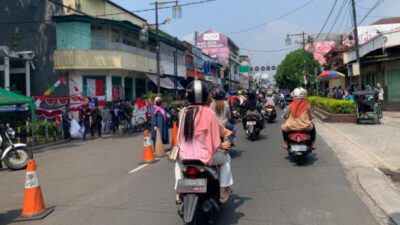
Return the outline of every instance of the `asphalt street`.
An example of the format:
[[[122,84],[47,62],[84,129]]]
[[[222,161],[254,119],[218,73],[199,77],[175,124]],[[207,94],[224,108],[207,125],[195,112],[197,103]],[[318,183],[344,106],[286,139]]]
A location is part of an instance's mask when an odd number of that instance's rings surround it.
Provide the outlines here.
[[[142,156],[143,142],[142,133],[131,136],[121,137],[108,137],[86,142],[74,142],[51,148],[35,155],[38,166],[38,174],[45,201],[47,207],[55,207],[55,211],[43,220],[15,223],[11,222],[20,215],[23,199],[25,171],[10,171],[4,170],[0,172],[1,187],[0,196],[0,224],[39,225],[69,225],[73,224],[104,225],[114,224],[153,225],[157,224],[170,225],[183,224],[178,215],[173,188],[174,180],[173,165],[164,158],[154,164],[138,168]],[[220,213],[213,219],[212,224],[224,225],[231,224],[262,225],[260,224],[277,225],[371,225],[378,224],[367,208],[352,190],[346,178],[345,170],[332,150],[319,137],[317,143],[317,151],[308,157],[308,164],[299,167],[287,158],[287,153],[281,148],[282,142],[280,125],[282,120],[279,116],[275,123],[266,125],[258,140],[252,142],[246,138],[239,124],[237,146],[231,151],[234,182],[233,188],[234,193],[230,200],[224,204]]]

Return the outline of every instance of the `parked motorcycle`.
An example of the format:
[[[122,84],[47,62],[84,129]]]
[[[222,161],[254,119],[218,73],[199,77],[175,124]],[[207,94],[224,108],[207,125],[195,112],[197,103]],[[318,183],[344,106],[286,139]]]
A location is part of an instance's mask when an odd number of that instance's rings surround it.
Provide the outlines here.
[[[257,122],[257,117],[252,115],[250,115],[246,117],[246,120],[244,124],[246,126],[244,127],[246,135],[252,140],[250,141],[255,141],[255,140],[260,133],[260,126],[258,120]]]
[[[9,124],[4,125],[0,125],[0,147],[1,161],[4,161],[5,165],[10,169],[15,170],[23,169],[27,167],[28,160],[33,158],[33,154],[31,150],[28,149],[26,144],[18,143],[14,144],[12,140],[15,138],[15,131],[11,128]]]
[[[265,119],[269,122],[267,123],[272,123],[276,118],[277,114],[276,116],[276,111],[274,106],[272,105],[267,105],[265,108]]]
[[[312,145],[311,138],[310,134],[307,133],[303,131],[294,131],[296,132],[292,132],[289,134],[288,153],[290,158],[296,161],[297,165],[302,165],[305,163],[307,155],[312,152]]]
[[[218,167],[213,167],[205,166],[201,161],[193,160],[188,161],[182,161],[183,165],[183,171],[184,178],[178,181],[177,192],[180,193],[183,203],[179,205],[178,213],[182,218],[185,225],[198,225],[207,224],[209,217],[219,211],[221,204],[219,201],[220,194],[219,175],[219,171]]]

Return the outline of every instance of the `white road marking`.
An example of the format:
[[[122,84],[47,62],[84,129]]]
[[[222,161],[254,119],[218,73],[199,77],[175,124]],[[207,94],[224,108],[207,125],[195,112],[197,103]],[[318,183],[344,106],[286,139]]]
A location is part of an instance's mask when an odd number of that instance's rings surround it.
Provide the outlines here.
[[[149,165],[150,164],[144,164],[128,172],[131,174],[136,172],[140,170]]]

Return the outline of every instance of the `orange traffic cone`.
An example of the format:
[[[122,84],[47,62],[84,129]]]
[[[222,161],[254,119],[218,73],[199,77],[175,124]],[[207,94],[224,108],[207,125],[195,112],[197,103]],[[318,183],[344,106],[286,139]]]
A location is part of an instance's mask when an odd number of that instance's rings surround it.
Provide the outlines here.
[[[155,154],[157,158],[161,158],[166,156],[164,147],[161,139],[161,135],[159,129],[157,129],[156,134],[155,152]]]
[[[171,142],[171,150],[176,144],[177,146],[177,132],[178,134],[177,125],[175,121],[173,123],[172,141]]]
[[[41,219],[45,217],[51,213],[54,209],[54,207],[46,209],[45,206],[37,174],[36,169],[35,161],[31,159],[28,161],[25,185],[24,200],[23,208],[22,213],[20,217],[16,219],[16,221],[35,220]]]
[[[154,158],[153,150],[152,148],[150,139],[148,130],[145,130],[144,133],[144,143],[143,156],[143,160],[138,164],[151,164],[157,161],[159,161],[158,160]]]

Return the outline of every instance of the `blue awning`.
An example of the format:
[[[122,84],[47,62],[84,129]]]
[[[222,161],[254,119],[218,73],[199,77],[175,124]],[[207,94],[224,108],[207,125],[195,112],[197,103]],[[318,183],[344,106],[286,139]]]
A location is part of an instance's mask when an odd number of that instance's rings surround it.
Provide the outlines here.
[[[176,77],[169,77],[170,80],[175,84],[176,84],[178,90],[184,90],[185,88],[181,85],[179,81],[174,78]]]

